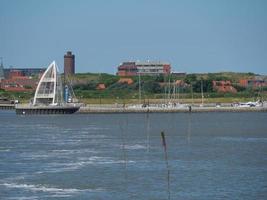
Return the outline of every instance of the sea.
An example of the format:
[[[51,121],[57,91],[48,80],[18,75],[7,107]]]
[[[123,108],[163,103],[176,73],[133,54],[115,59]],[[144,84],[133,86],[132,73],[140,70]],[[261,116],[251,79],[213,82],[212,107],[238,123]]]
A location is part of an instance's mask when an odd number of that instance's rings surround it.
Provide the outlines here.
[[[44,200],[49,199],[84,200],[125,200],[129,199],[148,200],[220,200],[224,199],[243,200],[262,200],[267,199],[267,112],[252,112],[232,113],[228,112],[198,113],[171,113],[105,114],[42,115],[17,116],[12,110],[0,110],[0,200]],[[166,137],[164,144],[162,135]]]

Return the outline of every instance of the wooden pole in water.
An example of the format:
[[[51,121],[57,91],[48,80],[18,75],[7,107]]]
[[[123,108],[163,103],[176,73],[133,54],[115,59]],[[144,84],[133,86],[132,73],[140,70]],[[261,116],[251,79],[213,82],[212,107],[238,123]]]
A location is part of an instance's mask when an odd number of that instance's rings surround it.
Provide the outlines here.
[[[202,103],[202,107],[204,102],[203,88],[203,80],[201,78],[201,93]]]
[[[162,144],[164,149],[165,159],[167,171],[167,184],[168,196],[168,200],[170,200],[170,195],[171,197],[170,192],[170,172],[168,160],[167,148],[167,144],[166,143],[164,131],[161,132]]]
[[[141,104],[141,76],[140,71],[138,75],[139,85],[138,83],[139,87],[139,104]]]
[[[150,146],[150,125],[149,112],[147,112],[146,115],[146,125],[147,139],[147,152],[149,152]]]

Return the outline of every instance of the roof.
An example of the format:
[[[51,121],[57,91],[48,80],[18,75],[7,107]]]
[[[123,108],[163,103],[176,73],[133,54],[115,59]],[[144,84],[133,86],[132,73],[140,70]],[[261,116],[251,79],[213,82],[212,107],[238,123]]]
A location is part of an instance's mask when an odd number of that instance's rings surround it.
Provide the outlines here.
[[[170,63],[169,62],[159,61],[153,61],[147,60],[149,61],[138,61],[134,64],[139,65],[170,65]]]
[[[106,88],[105,84],[101,83],[99,84],[98,84],[96,89],[98,90],[102,90],[106,89]]]
[[[118,82],[121,83],[125,83],[129,84],[129,85],[133,83],[133,80],[130,78],[120,78]]]

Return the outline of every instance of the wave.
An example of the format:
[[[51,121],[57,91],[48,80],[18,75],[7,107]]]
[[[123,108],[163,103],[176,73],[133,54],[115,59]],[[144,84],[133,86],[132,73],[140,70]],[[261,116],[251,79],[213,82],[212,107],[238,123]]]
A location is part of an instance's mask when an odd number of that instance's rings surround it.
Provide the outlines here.
[[[92,131],[93,129],[93,131],[98,130],[111,130],[109,128],[99,127],[95,127],[97,126],[93,127],[90,127],[82,130],[84,131],[82,132],[86,131],[84,132],[88,133],[88,131]]]
[[[6,199],[9,200],[36,200],[40,198],[37,196],[30,196],[32,197],[26,196],[28,197],[10,197]]]
[[[125,163],[125,160],[114,160],[109,158],[93,156],[93,157],[81,159],[80,160],[79,162],[67,163],[66,164],[66,168],[64,169],[78,169],[84,167],[88,165],[107,165],[118,164]],[[135,163],[135,161],[129,160],[126,162],[131,163]]]
[[[82,154],[96,154],[99,152],[92,149],[53,149],[55,150],[45,151],[29,152],[25,152],[20,155],[22,158],[30,160],[37,160],[44,159],[48,160],[50,158],[66,158],[71,156],[72,155],[76,155],[78,156]],[[1,149],[0,151],[1,153]]]
[[[148,147],[143,145],[137,144],[133,145],[125,145],[124,148],[128,150],[132,150],[145,149]],[[121,145],[121,148],[123,148],[123,145]]]
[[[10,152],[10,149],[0,149],[0,152]]]
[[[57,163],[58,162],[51,163],[47,163],[45,167],[42,171],[36,171],[35,174],[52,173],[57,173],[67,171],[74,171],[80,169],[89,165],[107,165],[120,164],[125,163],[125,160],[114,160],[110,158],[101,157],[95,156],[91,156],[93,157],[83,157],[79,158],[77,162],[73,162]],[[135,161],[129,160],[127,160],[127,163],[135,163]]]
[[[28,174],[24,173],[20,174],[22,175],[13,176],[5,178],[1,180],[0,181],[0,185],[4,183],[5,182],[11,182],[23,180],[28,176],[30,176]]]
[[[87,153],[85,154],[92,153],[97,153],[99,152],[91,149],[54,149],[56,150],[52,150],[51,156],[58,156],[63,155],[67,154],[65,155],[76,154],[82,154]]]
[[[114,160],[108,157],[103,157],[93,156],[88,159],[89,161],[89,163],[96,164],[114,164],[123,163],[126,161],[122,160]],[[126,162],[134,163],[135,161],[130,160]]]
[[[104,190],[102,189],[85,189],[67,188],[59,188],[49,187],[42,185],[25,184],[9,183],[2,183],[4,184],[0,184],[8,188],[21,189],[22,189],[34,192],[44,192],[58,194],[65,194],[63,195],[70,194],[74,194],[84,192],[96,192]]]
[[[267,142],[267,138],[257,138],[247,137],[249,138],[245,137],[218,137],[215,139],[220,140],[234,142]]]

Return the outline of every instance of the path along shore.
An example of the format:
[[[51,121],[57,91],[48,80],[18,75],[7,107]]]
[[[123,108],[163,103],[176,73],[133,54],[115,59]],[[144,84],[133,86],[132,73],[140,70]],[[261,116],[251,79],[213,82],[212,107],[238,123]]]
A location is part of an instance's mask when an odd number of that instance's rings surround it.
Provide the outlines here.
[[[192,106],[166,107],[162,106],[162,107],[151,106],[141,107],[143,106],[112,105],[86,105],[88,106],[84,106],[79,109],[78,113],[173,113],[198,112],[267,112],[267,106],[257,107],[241,107],[221,106]]]
[[[267,112],[267,103],[264,103],[263,106],[257,107],[236,107],[226,104],[221,106],[209,105],[202,106],[198,105],[183,105],[177,106],[155,105],[150,106],[142,107],[142,105],[133,105],[113,104],[95,104],[85,105],[81,107],[77,113],[85,114],[88,113],[144,113],[188,113],[193,112],[191,113],[204,112]],[[2,105],[4,104],[0,105],[0,109],[15,109],[15,105]]]

